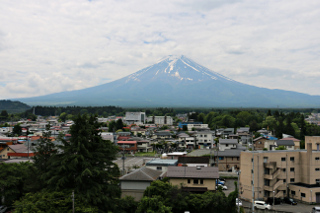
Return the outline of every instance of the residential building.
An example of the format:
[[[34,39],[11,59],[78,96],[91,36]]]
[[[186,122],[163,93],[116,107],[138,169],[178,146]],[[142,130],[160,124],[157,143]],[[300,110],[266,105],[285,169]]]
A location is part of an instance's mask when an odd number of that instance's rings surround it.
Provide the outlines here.
[[[208,157],[202,157],[186,156],[182,156],[178,158],[178,166],[196,167],[206,167],[210,166],[210,162],[209,164],[210,158]]]
[[[254,150],[263,150],[265,147],[265,141],[268,141],[268,139],[264,137],[261,136],[253,140],[254,146]]]
[[[125,152],[129,152],[134,153],[138,151],[137,145],[137,141],[118,141],[117,144],[118,145],[120,150],[122,151],[123,149]]]
[[[191,192],[201,193],[205,192],[209,190],[214,191],[216,187],[216,181],[219,177],[218,167],[200,167],[170,166],[172,167],[168,167],[167,176],[170,180],[169,180],[171,184],[182,188],[183,190]]]
[[[241,152],[240,165],[241,169],[240,180],[240,195],[242,199],[249,200],[253,199],[252,190],[254,190],[254,199],[266,199],[269,197],[281,198],[285,197],[289,197],[302,202],[313,203],[320,203],[320,150],[312,150],[312,148],[317,146],[320,143],[307,143],[307,150],[286,150]]]
[[[213,147],[214,141],[215,135],[214,137],[214,132],[210,131],[199,131],[194,134],[194,135],[196,138],[196,142],[199,148]]]
[[[136,201],[140,201],[146,188],[150,186],[152,182],[158,179],[162,179],[161,178],[163,174],[163,171],[154,170],[149,168],[143,167],[141,168],[136,170],[130,173],[123,176],[118,180],[120,180],[121,196],[122,198],[126,196],[132,196],[135,200]]]
[[[236,139],[219,139],[219,151],[225,151],[227,149],[236,149],[238,144],[238,140]]]
[[[149,122],[151,122],[158,125],[173,125],[173,118],[170,116],[149,116],[147,120]]]

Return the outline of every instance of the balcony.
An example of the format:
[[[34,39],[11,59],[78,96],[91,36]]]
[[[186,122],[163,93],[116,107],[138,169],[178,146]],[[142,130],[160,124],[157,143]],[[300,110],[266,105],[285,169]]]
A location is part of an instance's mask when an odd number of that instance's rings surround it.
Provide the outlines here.
[[[275,198],[279,198],[283,197],[283,191],[279,190],[281,191],[279,191],[275,194]]]
[[[263,188],[264,190],[269,191],[273,191],[273,187],[272,186],[268,186],[264,185]]]

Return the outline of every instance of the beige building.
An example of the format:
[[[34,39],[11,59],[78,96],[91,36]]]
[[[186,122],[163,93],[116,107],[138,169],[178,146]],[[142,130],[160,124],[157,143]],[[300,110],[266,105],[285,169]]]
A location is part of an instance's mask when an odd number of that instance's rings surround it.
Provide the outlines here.
[[[168,168],[167,172],[167,176],[170,180],[170,184],[183,188],[183,190],[191,192],[204,192],[209,190],[213,192],[216,188],[216,181],[219,177],[218,167],[188,167],[172,166]]]
[[[252,200],[253,196],[252,192],[254,189],[254,199],[266,199],[273,196],[278,198],[289,197],[302,202],[311,203],[320,203],[320,151],[312,150],[312,147],[317,147],[318,141],[314,140],[313,143],[307,143],[307,150],[288,150],[241,152],[240,163],[241,172],[240,177],[240,195],[242,199],[248,200]]]
[[[305,136],[305,144],[311,143],[312,145],[312,150],[318,150],[319,152],[320,148],[320,136]]]

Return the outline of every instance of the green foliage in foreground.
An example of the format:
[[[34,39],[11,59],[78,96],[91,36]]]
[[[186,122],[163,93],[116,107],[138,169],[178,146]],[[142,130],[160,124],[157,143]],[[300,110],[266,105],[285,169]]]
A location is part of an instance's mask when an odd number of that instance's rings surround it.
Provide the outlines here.
[[[14,213],[35,213],[33,212],[42,213],[59,213],[66,212],[64,213],[72,212],[73,206],[72,197],[70,191],[58,192],[47,192],[43,191],[39,192],[33,194],[31,193],[26,194],[21,200],[14,203]],[[85,203],[81,201],[75,197],[75,212],[80,213],[94,213],[98,212],[98,208]]]
[[[144,212],[182,212],[187,211],[194,212],[209,213],[213,212],[218,213],[235,213],[237,209],[235,204],[235,200],[237,196],[237,189],[226,197],[224,193],[221,188],[214,192],[208,191],[202,194],[196,194],[185,192],[180,188],[176,186],[172,186],[170,183],[162,181],[155,181],[144,191],[144,196],[138,206],[137,213]]]

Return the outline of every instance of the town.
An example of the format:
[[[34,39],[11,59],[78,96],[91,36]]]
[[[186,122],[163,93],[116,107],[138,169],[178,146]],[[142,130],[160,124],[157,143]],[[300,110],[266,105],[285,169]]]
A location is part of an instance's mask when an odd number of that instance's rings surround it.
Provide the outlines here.
[[[124,116],[94,117],[94,123],[99,124],[98,135],[102,140],[110,143],[118,149],[117,153],[113,153],[115,157],[112,161],[119,169],[119,175],[116,175],[121,193],[121,199],[130,199],[139,206],[135,208],[130,207],[132,212],[138,212],[146,197],[153,198],[150,194],[150,187],[159,187],[159,181],[163,181],[183,193],[194,195],[218,192],[223,193],[227,196],[233,196],[231,211],[248,212],[255,209],[288,210],[288,204],[300,206],[311,211],[311,204],[320,203],[320,136],[306,135],[315,132],[318,124],[314,122],[318,113],[311,113],[307,116],[297,113],[290,113],[286,115],[275,110],[267,112],[264,119],[264,128],[251,120],[249,112],[245,111],[237,111],[237,123],[245,126],[233,127],[217,122],[213,125],[210,121],[219,114],[210,111],[208,114],[193,112],[159,116],[150,115],[142,111],[127,111]],[[50,152],[54,150],[54,146],[63,146],[71,141],[74,135],[71,130],[77,121],[66,119],[66,112],[60,116],[36,116],[34,120],[26,119],[4,122],[0,131],[0,166],[34,162],[43,147],[48,143],[52,144]],[[12,198],[7,194],[2,194],[2,205],[7,206],[18,206],[12,203],[22,196],[23,191],[19,191],[20,195]],[[170,212],[177,212],[200,208],[185,204],[179,207],[164,206]],[[282,124],[276,121],[281,116],[281,121],[290,122],[290,126],[298,126],[291,131],[282,126],[282,132],[277,131]],[[2,111],[1,116],[10,117]],[[286,205],[277,205],[281,203],[289,203]],[[11,177],[3,176],[4,180]],[[158,205],[162,203],[157,199]]]

